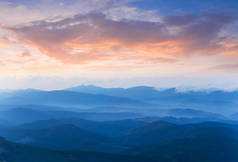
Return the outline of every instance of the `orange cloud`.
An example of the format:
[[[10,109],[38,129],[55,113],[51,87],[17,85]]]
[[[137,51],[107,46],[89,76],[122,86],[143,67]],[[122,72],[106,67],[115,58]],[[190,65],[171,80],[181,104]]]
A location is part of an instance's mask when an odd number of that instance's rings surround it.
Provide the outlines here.
[[[169,59],[176,59],[183,56],[200,55],[209,55],[235,53],[237,49],[236,45],[222,44],[228,38],[224,37],[222,38],[218,36],[221,30],[227,25],[235,21],[232,15],[220,13],[193,15],[181,15],[176,17],[170,16],[165,17],[164,22],[152,22],[128,20],[115,21],[107,18],[104,14],[95,13],[86,15],[79,15],[56,22],[47,22],[43,21],[32,23],[26,26],[8,28],[6,29],[14,33],[23,41],[38,49],[41,53],[65,63],[76,64],[81,64],[98,61],[111,60],[117,60],[146,61],[158,58],[161,63],[164,59],[167,64]],[[168,31],[174,26],[180,29],[172,34]]]
[[[19,56],[24,58],[32,56],[31,54],[27,52],[24,52]]]
[[[222,46],[222,54],[229,55],[238,55],[238,42],[235,42],[231,40],[225,40],[218,43]]]
[[[222,71],[228,72],[226,71],[231,72],[236,72],[237,73],[238,68],[238,64],[221,64],[223,65],[219,65],[209,68],[209,70]]]
[[[0,46],[1,48],[5,48],[9,47],[12,43],[8,38],[4,37],[3,37],[1,38],[0,39]]]

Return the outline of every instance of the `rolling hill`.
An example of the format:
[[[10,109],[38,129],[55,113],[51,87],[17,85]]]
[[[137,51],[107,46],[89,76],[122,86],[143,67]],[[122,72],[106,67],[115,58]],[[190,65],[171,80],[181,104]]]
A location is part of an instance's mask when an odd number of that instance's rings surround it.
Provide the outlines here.
[[[229,92],[227,91],[217,90],[185,91],[178,91],[174,88],[159,90],[153,87],[141,86],[137,87],[133,87],[125,89],[121,88],[103,88],[90,85],[88,86],[80,86],[67,89],[67,91],[80,92],[85,92],[93,94],[101,94],[113,96],[117,96],[129,98],[138,100],[157,105],[163,108],[178,108],[182,107],[184,109],[188,108],[192,108],[206,111],[217,112],[221,112],[224,114],[228,114],[235,111],[238,104],[237,99],[238,101],[238,91],[233,91]]]
[[[142,120],[132,119],[121,120],[115,121],[103,121],[99,122],[86,120],[77,118],[61,118],[57,119],[41,120],[35,122],[27,123],[17,126],[18,128],[27,129],[44,129],[55,126],[65,124],[71,124],[83,129],[90,131],[95,132],[104,136],[114,137],[119,136],[128,131],[144,125],[146,122]]]
[[[0,129],[0,135],[11,141],[20,143],[27,144],[34,146],[45,147],[52,149],[63,150],[87,150],[112,152],[120,150],[120,147],[114,144],[112,140],[96,133],[92,132],[82,129],[70,124],[63,124],[59,125],[41,129],[25,129],[12,127],[8,128],[4,127]]]
[[[209,162],[213,161],[218,162],[236,162],[238,158],[237,149],[238,151],[238,141],[228,138],[220,136],[207,136],[205,137],[201,137],[189,138],[173,140],[165,141],[160,143],[148,145],[144,145],[140,147],[131,150],[125,151],[128,154],[136,156],[137,155],[150,157],[154,160],[166,162]]]
[[[93,152],[79,151],[56,151],[43,148],[39,148],[33,147],[26,145],[14,143],[5,140],[4,138],[0,137],[0,161],[15,162],[90,162],[94,161],[101,162],[135,162],[154,161],[149,158],[135,156],[125,155],[106,153]]]
[[[122,139],[123,143],[129,145],[143,145],[162,142],[163,141],[178,139],[188,138],[202,136],[209,136],[216,135],[237,139],[238,136],[237,125],[222,124],[220,123],[212,122],[208,122],[196,124],[177,125],[162,121],[154,121],[156,122],[149,123],[130,131],[126,133]]]
[[[9,95],[0,99],[0,104],[3,105],[32,105],[30,104],[37,105],[45,105],[50,106],[48,105],[55,106],[59,105],[62,106],[68,106],[79,105],[90,106],[95,105],[93,106],[100,105],[133,105],[133,106],[137,105],[146,104],[145,103],[138,101],[134,99],[130,99],[121,97],[111,96],[107,96],[103,94],[94,94],[75,92],[61,90],[55,91],[51,91],[31,90],[18,90],[20,91],[15,91],[11,92],[11,95],[7,94]]]
[[[143,117],[143,115],[136,113],[125,112],[113,113],[107,113],[83,112],[63,111],[62,110],[56,111],[35,110],[28,108],[24,108],[24,105],[23,107],[15,108],[7,110],[1,111],[0,112],[0,119],[14,123],[19,124],[41,120],[55,119],[62,118],[78,118],[91,120],[96,121],[104,121],[117,120],[132,119],[136,118]]]

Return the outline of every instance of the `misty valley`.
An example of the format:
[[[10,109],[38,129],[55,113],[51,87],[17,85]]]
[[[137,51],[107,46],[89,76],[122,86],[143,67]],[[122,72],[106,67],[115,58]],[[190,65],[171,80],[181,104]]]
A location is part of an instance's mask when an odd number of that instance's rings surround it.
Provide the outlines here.
[[[0,161],[13,162],[109,162],[202,162],[209,162],[213,161],[220,162],[237,162],[238,156],[238,112],[236,109],[238,105],[238,91],[207,90],[191,91],[179,91],[175,89],[158,89],[151,87],[134,87],[126,89],[122,88],[103,88],[90,85],[86,86],[80,86],[67,89],[51,91],[36,90],[34,89],[1,91],[0,96],[1,111],[0,114]]]

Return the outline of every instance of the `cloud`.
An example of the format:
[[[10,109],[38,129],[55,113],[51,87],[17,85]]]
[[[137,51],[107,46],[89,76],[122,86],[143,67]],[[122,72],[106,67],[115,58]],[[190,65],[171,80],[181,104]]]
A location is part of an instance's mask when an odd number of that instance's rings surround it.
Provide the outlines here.
[[[6,38],[0,38],[0,46],[1,48],[5,48],[9,46],[10,44],[9,40]]]
[[[32,56],[29,52],[23,52],[20,56],[20,57],[24,58]]]
[[[85,61],[96,59],[106,59],[111,56],[105,53],[125,48],[126,49],[130,49],[130,45],[135,46],[137,43],[148,42],[155,42],[158,38],[160,32],[162,35],[163,26],[157,23],[133,21],[127,21],[119,22],[107,19],[104,14],[98,14],[77,15],[72,18],[68,18],[61,21],[55,22],[49,22],[43,21],[35,22],[29,26],[25,26],[16,28],[9,28],[7,29],[15,33],[24,41],[33,46],[37,48],[44,54],[62,61],[66,63],[81,63]],[[155,34],[148,32],[144,31],[150,30],[155,32],[159,34]],[[140,40],[139,42],[136,40]]]
[[[30,21],[43,20],[61,19],[78,14],[86,14],[92,12],[96,12],[107,11],[113,8],[116,8],[134,0],[46,0],[30,1],[26,1],[18,0],[14,2],[10,0],[5,0],[0,2],[0,21],[1,19],[0,25],[14,26],[17,25],[32,22]]]
[[[221,64],[223,65],[219,65],[209,68],[211,70],[219,71],[232,72],[236,72],[237,74],[238,68],[238,64]]]
[[[173,58],[197,55],[204,55],[225,54],[230,52],[234,53],[238,51],[236,48],[227,46],[226,42],[229,37],[219,35],[225,27],[235,22],[236,18],[231,13],[214,13],[192,14],[186,14],[178,16],[165,16],[161,22],[142,21],[129,19],[114,20],[101,13],[97,12],[96,13],[80,14],[54,22],[44,21],[40,21],[32,22],[22,26],[14,27],[7,27],[6,29],[14,33],[23,41],[38,49],[41,53],[65,63],[75,64],[79,64],[103,60],[120,60],[122,52],[128,55],[123,54],[123,59],[136,60],[138,53],[146,59],[149,57],[156,57]]]
[[[130,77],[113,79],[113,78],[102,79],[98,78],[76,77],[69,77],[45,76],[29,76],[25,78],[8,77],[6,78],[0,78],[0,90],[7,89],[19,89],[32,88],[50,90],[70,88],[71,87],[81,85],[87,85],[92,84],[97,86],[108,87],[122,87],[126,88],[134,86],[140,86],[142,85],[153,86],[161,89],[174,87],[181,91],[192,90],[211,90],[216,89],[227,90],[231,91],[232,90],[237,90],[238,86],[237,78],[233,77],[228,77],[224,78],[223,76],[197,77],[179,77],[175,76],[171,77]]]
[[[225,35],[223,36],[220,35],[223,30],[229,25],[230,25],[236,21],[237,21],[237,19],[233,14],[229,13],[203,13],[198,15],[192,14],[188,14],[177,16],[166,16],[165,19],[165,23],[169,26],[175,27],[179,27],[178,32],[175,38],[179,40],[183,40],[184,52],[191,53],[198,53],[206,55],[211,54],[217,53],[218,54],[223,52],[224,48],[220,43],[228,38]]]

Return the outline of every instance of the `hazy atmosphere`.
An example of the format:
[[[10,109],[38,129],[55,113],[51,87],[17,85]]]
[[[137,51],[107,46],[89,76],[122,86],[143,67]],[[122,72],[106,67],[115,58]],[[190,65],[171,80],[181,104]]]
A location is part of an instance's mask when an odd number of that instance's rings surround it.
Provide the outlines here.
[[[238,4],[238,0],[79,0],[1,0],[0,5],[0,162],[238,162]]]

